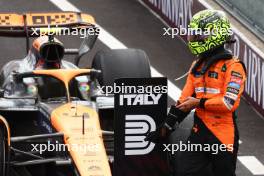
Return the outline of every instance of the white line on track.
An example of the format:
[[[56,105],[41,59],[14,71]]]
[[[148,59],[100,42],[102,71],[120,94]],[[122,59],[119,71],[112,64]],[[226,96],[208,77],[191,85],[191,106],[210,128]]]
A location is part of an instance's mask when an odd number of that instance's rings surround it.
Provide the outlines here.
[[[80,12],[80,10],[75,6],[67,0],[50,0],[50,2],[51,2],[57,7],[63,11],[69,11]]]
[[[254,156],[238,156],[239,161],[248,168],[253,175],[264,175],[264,165]]]
[[[100,31],[99,40],[111,49],[126,49],[127,47],[121,42],[109,33],[99,25],[97,23],[97,25],[100,29]],[[68,1],[66,0],[50,0],[53,4],[63,11],[71,11],[80,12],[80,10],[75,6]],[[172,99],[175,101],[177,101],[181,93],[181,89],[180,89],[170,81],[168,81],[168,93],[171,99]],[[151,72],[153,77],[165,77],[153,67],[151,65]],[[262,165],[256,158],[256,160],[252,160],[252,162],[257,162],[257,161],[261,164],[257,165],[258,166]],[[244,158],[244,163],[247,163],[247,159],[246,158],[246,162]],[[254,173],[257,173],[257,171],[253,169]],[[240,145],[242,142],[243,141],[239,141]],[[259,167],[260,169],[262,168],[260,167]],[[250,157],[252,156],[247,156]]]
[[[111,49],[125,49],[127,48],[123,43],[118,40],[113,36],[105,30],[99,25],[97,24],[100,29],[100,34],[98,38],[102,42]],[[66,0],[50,0],[53,4],[63,11],[73,11],[80,12],[80,10],[75,6],[68,1]],[[176,102],[180,96],[181,92],[181,89],[180,89],[170,81],[168,79],[168,94],[172,100],[173,99]],[[151,72],[153,77],[165,77],[153,67],[151,65]]]

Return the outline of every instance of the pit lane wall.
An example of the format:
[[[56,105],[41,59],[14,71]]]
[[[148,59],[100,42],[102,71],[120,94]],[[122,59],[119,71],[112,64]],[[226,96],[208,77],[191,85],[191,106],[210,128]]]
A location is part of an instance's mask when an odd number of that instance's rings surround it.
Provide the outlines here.
[[[245,91],[244,96],[248,102],[249,101],[264,117],[264,53],[257,48],[238,30],[234,28],[234,37],[237,41],[231,48],[235,56],[236,56],[245,63],[247,70],[247,74],[248,78],[245,87]],[[189,22],[192,16],[197,12],[204,9],[211,8],[207,3],[202,0],[141,0],[144,4],[151,8],[154,11],[165,21],[173,28],[187,28]],[[183,35],[182,38],[186,43],[186,36]]]

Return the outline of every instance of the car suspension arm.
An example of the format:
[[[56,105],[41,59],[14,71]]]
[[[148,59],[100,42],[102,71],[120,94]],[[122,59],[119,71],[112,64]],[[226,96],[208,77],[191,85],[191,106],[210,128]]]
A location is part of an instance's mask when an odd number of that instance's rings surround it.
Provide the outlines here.
[[[11,143],[13,143],[25,141],[30,140],[41,139],[46,138],[59,137],[63,137],[63,133],[52,133],[50,134],[43,134],[37,135],[27,136],[23,136],[11,137]]]
[[[54,163],[58,166],[66,165],[70,165],[72,164],[72,160],[70,159],[53,158],[52,158],[48,159],[40,159],[32,160],[21,162],[16,161],[12,162],[10,162],[10,166],[23,166],[38,165],[43,164]]]

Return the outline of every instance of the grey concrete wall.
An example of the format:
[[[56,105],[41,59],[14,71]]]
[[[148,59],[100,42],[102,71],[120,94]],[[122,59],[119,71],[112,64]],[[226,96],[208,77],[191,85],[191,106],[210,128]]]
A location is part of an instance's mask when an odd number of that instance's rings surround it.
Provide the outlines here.
[[[255,28],[260,32],[264,34],[264,0],[216,0],[217,2],[225,5],[230,7],[232,10],[231,14],[236,14],[241,18],[247,21],[247,23],[250,23],[254,29]]]

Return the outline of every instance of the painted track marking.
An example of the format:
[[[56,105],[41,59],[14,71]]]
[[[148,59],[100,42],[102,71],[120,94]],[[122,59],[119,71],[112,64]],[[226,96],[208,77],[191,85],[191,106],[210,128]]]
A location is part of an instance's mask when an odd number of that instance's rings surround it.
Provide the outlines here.
[[[264,175],[264,165],[254,156],[238,156],[239,161],[245,166],[246,166],[249,171],[254,175]]]

